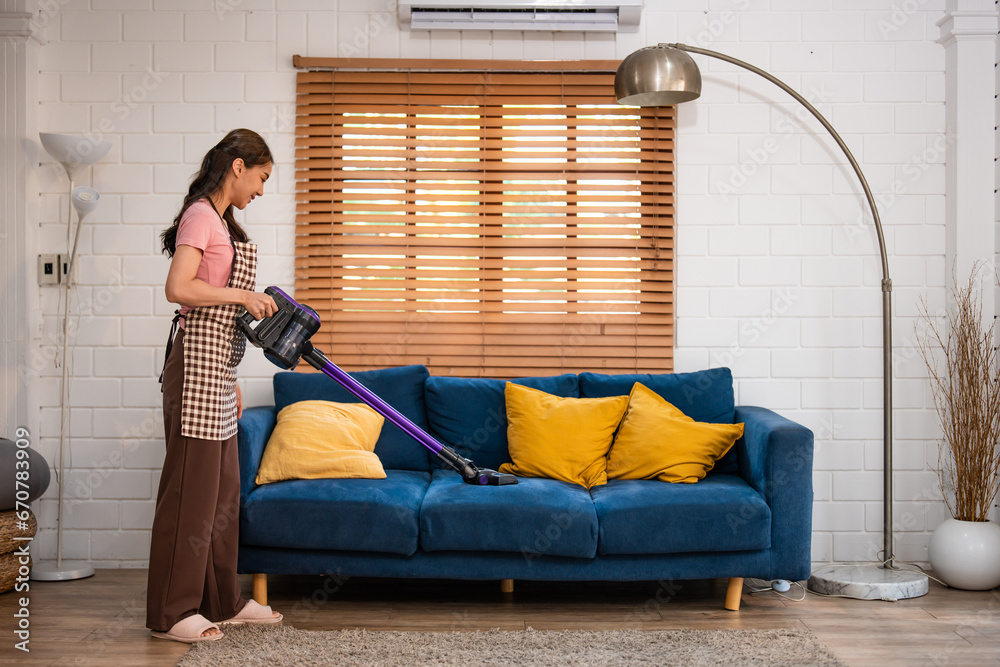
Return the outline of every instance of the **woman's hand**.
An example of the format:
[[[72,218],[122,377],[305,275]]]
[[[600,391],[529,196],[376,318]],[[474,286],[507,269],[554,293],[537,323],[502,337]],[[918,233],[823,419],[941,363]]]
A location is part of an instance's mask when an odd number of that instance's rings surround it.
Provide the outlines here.
[[[246,291],[243,306],[254,318],[256,321],[274,315],[278,309],[276,304],[271,296],[266,293]]]
[[[241,389],[239,383],[236,383],[235,386],[236,395],[237,417],[238,419],[242,417],[243,407],[243,402]]]

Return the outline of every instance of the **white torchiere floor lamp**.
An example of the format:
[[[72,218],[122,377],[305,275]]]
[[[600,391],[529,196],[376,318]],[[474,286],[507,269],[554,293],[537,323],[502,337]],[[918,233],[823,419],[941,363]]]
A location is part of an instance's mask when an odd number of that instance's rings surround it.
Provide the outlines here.
[[[716,58],[753,72],[778,86],[806,108],[824,127],[842,150],[862,186],[874,223],[881,256],[882,276],[883,376],[883,480],[884,557],[881,565],[829,566],[816,571],[809,581],[809,587],[819,593],[871,599],[900,599],[918,597],[928,592],[928,578],[921,573],[895,568],[894,561],[892,502],[893,498],[892,454],[892,382],[893,372],[891,326],[891,289],[886,248],[881,222],[874,198],[863,172],[845,142],[822,114],[799,93],[769,73],[733,57],[713,51],[681,44],[661,44],[641,49],[628,56],[618,68],[615,79],[615,95],[620,104],[640,106],[666,106],[694,100],[701,95],[701,76],[699,68],[688,52]]]
[[[60,434],[58,464],[57,552],[55,562],[40,562],[34,565],[31,572],[31,579],[45,581],[74,580],[92,576],[95,572],[91,564],[64,562],[62,558],[63,508],[64,503],[66,442],[69,428],[69,341],[71,337],[70,316],[74,269],[80,232],[85,217],[95,209],[100,199],[99,193],[92,188],[84,186],[73,187],[75,175],[80,169],[97,161],[107,153],[111,146],[107,141],[96,142],[88,137],[69,135],[42,133],[40,139],[44,149],[64,167],[69,181],[69,203],[67,217],[67,254],[65,262],[67,270],[61,278],[64,289],[64,305],[62,326],[61,355],[62,372]],[[72,223],[74,209],[77,213],[78,220],[75,230]],[[62,271],[62,265],[57,270]]]

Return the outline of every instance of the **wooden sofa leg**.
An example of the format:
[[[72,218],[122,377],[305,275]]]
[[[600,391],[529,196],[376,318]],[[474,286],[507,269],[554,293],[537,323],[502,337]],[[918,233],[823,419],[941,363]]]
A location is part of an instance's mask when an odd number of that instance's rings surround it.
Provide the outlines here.
[[[513,593],[514,587],[514,579],[505,579],[501,581],[501,593],[509,594]]]
[[[726,595],[725,608],[732,611],[739,611],[740,607],[744,579],[735,577],[729,579],[727,591]]]
[[[267,578],[266,574],[258,574],[256,573],[252,575],[252,597],[257,603],[263,606],[267,606]]]

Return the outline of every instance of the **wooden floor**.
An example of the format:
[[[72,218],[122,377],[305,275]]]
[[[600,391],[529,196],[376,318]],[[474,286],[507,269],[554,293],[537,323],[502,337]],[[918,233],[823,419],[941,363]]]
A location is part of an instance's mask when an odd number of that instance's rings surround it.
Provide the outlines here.
[[[513,595],[499,593],[499,582],[414,581],[271,576],[269,602],[285,615],[285,623],[301,629],[365,628],[370,630],[435,631],[590,629],[702,629],[783,628],[808,629],[847,665],[1000,665],[1000,589],[984,593],[950,590],[932,582],[929,596],[895,603],[857,601],[809,596],[797,604],[769,594],[744,594],[741,612],[723,610],[726,581],[571,584],[516,582]],[[172,665],[186,652],[187,646],[151,638],[144,626],[145,570],[99,570],[93,578],[72,582],[29,582],[30,654],[15,649],[15,618],[23,593],[9,592],[0,596],[0,665]],[[242,584],[249,597],[251,584],[248,576]]]

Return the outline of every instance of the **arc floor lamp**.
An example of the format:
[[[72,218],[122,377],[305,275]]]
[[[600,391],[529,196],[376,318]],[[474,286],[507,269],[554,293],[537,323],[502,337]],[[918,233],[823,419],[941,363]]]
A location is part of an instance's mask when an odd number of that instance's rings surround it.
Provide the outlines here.
[[[928,578],[920,573],[895,568],[893,539],[892,412],[892,384],[893,370],[891,328],[891,283],[885,242],[880,218],[872,192],[858,163],[842,138],[822,114],[799,93],[769,73],[733,57],[706,49],[675,43],[643,48],[626,57],[617,70],[615,81],[615,96],[620,104],[642,106],[661,106],[678,104],[696,99],[701,95],[701,76],[699,68],[688,52],[716,58],[753,72],[781,88],[803,106],[821,123],[844,153],[863,189],[874,223],[881,257],[882,277],[883,372],[883,478],[884,556],[881,565],[831,566],[816,571],[809,581],[809,588],[820,593],[844,595],[868,599],[899,599],[917,597],[928,593]]]

